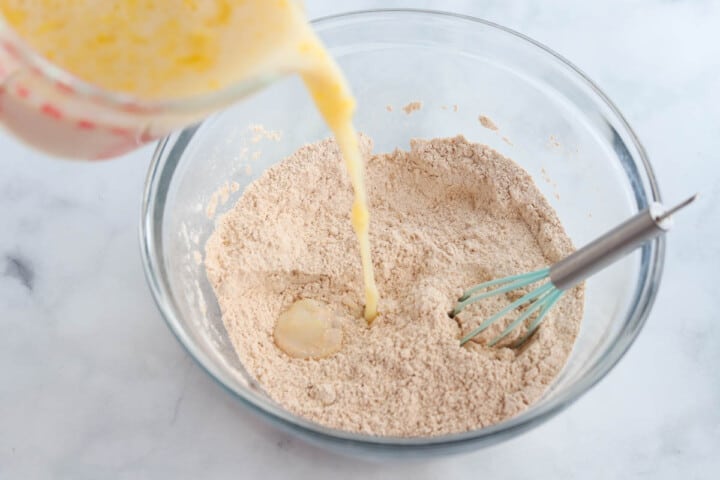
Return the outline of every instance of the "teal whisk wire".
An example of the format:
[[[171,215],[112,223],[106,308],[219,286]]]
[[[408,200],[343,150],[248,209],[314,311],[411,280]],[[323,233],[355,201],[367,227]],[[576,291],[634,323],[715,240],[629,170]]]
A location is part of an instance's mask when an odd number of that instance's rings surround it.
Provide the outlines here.
[[[671,226],[671,215],[695,201],[697,194],[666,210],[658,203],[653,203],[647,208],[594,241],[551,266],[531,272],[513,275],[488,281],[472,287],[465,291],[449,315],[452,319],[460,314],[467,306],[490,297],[507,293],[537,283],[548,281],[525,294],[485,320],[478,326],[460,339],[460,346],[464,345],[499,320],[514,310],[529,304],[523,312],[506,326],[501,333],[487,344],[490,348],[506,337],[516,328],[537,314],[527,327],[527,331],[513,346],[520,346],[534,334],[549,311],[558,301],[566,290],[576,285],[595,273],[654,238],[665,233]]]
[[[503,293],[494,291],[488,292],[480,296],[470,298],[474,293],[483,289],[496,285],[512,282],[516,282],[521,285],[524,284],[526,285],[545,277],[549,274],[549,268],[546,268],[533,272],[510,276],[482,283],[471,288],[464,292],[463,296],[458,299],[462,303],[467,299],[467,305],[483,298],[486,298],[494,294]],[[462,310],[465,305],[456,307]]]
[[[514,329],[539,309],[543,309],[542,315],[546,314],[550,307],[544,308],[552,298],[554,303],[559,297],[554,293],[560,293],[552,283],[548,282],[524,295],[484,321],[460,340],[462,346],[513,310],[529,302],[535,302],[527,310],[509,325],[496,337],[487,346],[493,346],[509,334]],[[523,275],[517,275],[496,280],[473,287],[466,292],[461,298],[466,298],[466,300],[459,302],[458,306],[451,312],[451,318],[459,313],[468,305],[476,301],[513,290],[521,288],[548,277],[549,267],[538,271]],[[467,297],[469,292],[475,292],[485,284],[495,285],[511,282],[509,285],[489,291],[481,295]]]

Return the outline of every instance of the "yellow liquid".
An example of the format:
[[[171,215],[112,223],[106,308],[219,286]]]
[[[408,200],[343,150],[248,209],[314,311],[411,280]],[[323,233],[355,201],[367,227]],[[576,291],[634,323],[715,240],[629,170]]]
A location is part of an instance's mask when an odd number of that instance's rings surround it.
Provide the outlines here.
[[[359,243],[365,291],[365,319],[370,323],[377,315],[378,293],[374,278],[368,234],[369,215],[364,182],[364,167],[352,121],[355,102],[341,72],[307,23],[299,3],[290,0],[0,0],[0,9],[6,21],[32,47],[55,64],[81,79],[110,91],[125,92],[143,99],[174,99],[194,96],[220,89],[261,75],[295,72],[301,75],[316,104],[335,136],[343,156],[355,194],[351,218]]]
[[[274,331],[274,336],[277,346],[291,357],[306,359],[310,358],[317,359],[327,357],[339,351],[342,345],[342,329],[336,324],[329,306],[313,300],[304,299],[296,302],[286,311],[279,316]]]

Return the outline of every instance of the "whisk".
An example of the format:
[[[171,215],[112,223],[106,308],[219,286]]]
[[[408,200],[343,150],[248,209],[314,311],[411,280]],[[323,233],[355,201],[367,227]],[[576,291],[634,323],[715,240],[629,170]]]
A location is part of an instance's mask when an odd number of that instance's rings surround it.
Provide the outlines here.
[[[461,346],[466,343],[512,311],[528,304],[527,308],[497,336],[487,344],[492,347],[507,336],[516,328],[537,312],[537,316],[528,324],[526,333],[513,346],[521,346],[537,329],[545,316],[566,290],[576,285],[648,241],[666,232],[672,225],[671,216],[697,199],[697,193],[686,200],[667,210],[660,203],[653,203],[647,208],[605,234],[551,266],[532,272],[515,275],[493,280],[476,285],[465,291],[454,308],[449,314],[452,319],[469,305],[492,296],[503,294],[548,279],[545,283],[529,292],[488,318],[461,339]]]

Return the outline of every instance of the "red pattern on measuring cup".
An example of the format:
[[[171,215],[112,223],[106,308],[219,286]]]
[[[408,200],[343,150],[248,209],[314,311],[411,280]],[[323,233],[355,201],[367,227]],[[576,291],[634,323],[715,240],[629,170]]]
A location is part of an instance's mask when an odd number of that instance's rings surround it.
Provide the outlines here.
[[[96,128],[97,124],[94,122],[89,120],[85,120],[81,119],[82,120],[78,120],[76,124],[78,128],[85,130],[91,130]]]
[[[15,92],[20,98],[27,99],[30,95],[30,91],[25,86],[18,84],[14,86]]]
[[[130,130],[126,128],[116,127],[111,127],[110,126],[109,131],[115,135],[122,136],[130,136],[134,137],[133,132]]]
[[[41,112],[46,115],[59,120],[63,118],[64,116],[60,109],[55,106],[51,104],[43,104],[41,107]]]
[[[62,92],[67,94],[71,94],[75,93],[75,89],[72,87],[62,82],[57,81],[56,83],[55,81],[55,87]]]

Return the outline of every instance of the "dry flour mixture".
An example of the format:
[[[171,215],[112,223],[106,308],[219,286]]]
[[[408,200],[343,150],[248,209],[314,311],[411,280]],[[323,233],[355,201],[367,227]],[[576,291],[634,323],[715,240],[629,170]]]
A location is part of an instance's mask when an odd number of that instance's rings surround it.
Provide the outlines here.
[[[579,328],[584,303],[582,286],[569,291],[549,314],[534,337],[521,350],[485,347],[484,342],[502,329],[498,324],[462,348],[458,339],[494,311],[518,297],[518,293],[474,305],[457,320],[447,316],[464,288],[490,279],[544,267],[574,250],[551,206],[523,169],[487,146],[471,143],[461,137],[412,141],[410,150],[371,155],[371,140],[362,138],[362,149],[367,160],[366,180],[371,217],[370,237],[381,302],[378,315],[370,327],[363,317],[362,274],[358,260],[358,244],[349,223],[353,194],[337,146],[331,139],[303,147],[251,184],[231,211],[221,217],[206,247],[206,270],[220,305],[225,326],[243,364],[275,401],[294,413],[330,427],[376,435],[409,436],[438,435],[481,428],[515,415],[539,398],[565,364]],[[328,306],[336,334],[343,335],[337,351],[322,359],[292,358],[277,346],[273,335],[277,320],[296,302],[307,298]]]

